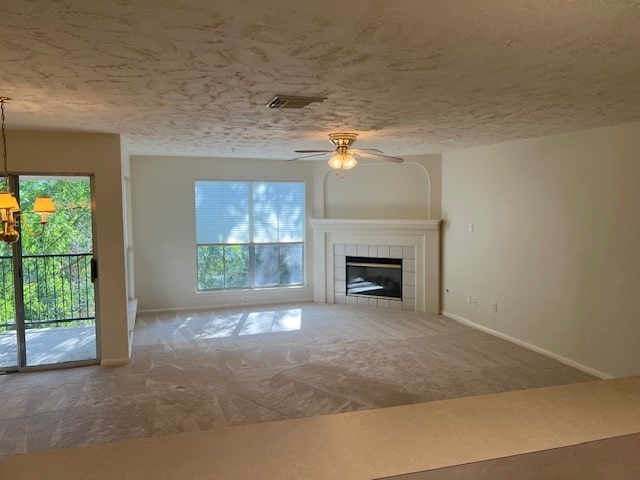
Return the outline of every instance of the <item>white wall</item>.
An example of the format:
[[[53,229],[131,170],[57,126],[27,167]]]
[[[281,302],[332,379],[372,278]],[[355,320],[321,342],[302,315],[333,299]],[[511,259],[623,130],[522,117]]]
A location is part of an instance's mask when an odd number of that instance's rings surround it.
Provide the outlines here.
[[[519,141],[443,154],[443,290],[443,311],[528,343],[604,374],[620,376],[640,373],[640,302],[637,297],[640,284],[640,225],[638,209],[640,202],[640,123]],[[477,308],[467,303],[468,293],[480,299]],[[491,301],[498,301],[498,312],[493,314],[488,306]],[[475,223],[475,234],[468,233],[468,223]]]
[[[134,278],[132,261],[133,257],[133,227],[132,216],[131,193],[131,185],[130,158],[125,140],[121,138],[121,158],[122,192],[124,236],[125,260],[126,274],[125,278],[127,295],[129,300],[135,299],[135,291],[133,279]]]
[[[9,131],[7,137],[10,170],[14,173],[25,174],[74,174],[95,175],[94,210],[96,253],[99,266],[98,293],[99,337],[103,364],[127,363],[129,356],[128,346],[123,227],[123,214],[121,196],[121,162],[120,137],[116,135],[49,132]]]
[[[133,335],[135,327],[137,312],[137,300],[135,296],[133,237],[132,207],[131,202],[131,189],[130,156],[128,150],[126,141],[121,138],[121,174],[122,180],[121,184],[122,192],[123,222],[124,232],[123,230],[125,269],[125,286],[127,294],[128,306],[127,310],[128,324],[128,336],[129,356],[131,356],[133,345]]]
[[[383,162],[360,161],[356,167],[338,176],[326,166],[326,162],[318,162],[315,169],[317,202],[314,211],[316,218],[348,219],[439,219],[441,214],[440,200],[441,196],[441,155],[420,155],[406,157],[403,164],[394,164]]]
[[[311,217],[311,207],[314,196],[313,163],[241,159],[131,156],[131,167],[135,285],[140,310],[171,309],[248,304],[260,304],[311,300],[313,296],[313,286],[282,289],[240,290],[217,292],[196,293],[196,261],[194,180],[218,179],[229,180],[298,180],[307,182],[307,217]],[[308,229],[306,255],[308,259],[306,277],[310,285],[313,279],[312,234]]]

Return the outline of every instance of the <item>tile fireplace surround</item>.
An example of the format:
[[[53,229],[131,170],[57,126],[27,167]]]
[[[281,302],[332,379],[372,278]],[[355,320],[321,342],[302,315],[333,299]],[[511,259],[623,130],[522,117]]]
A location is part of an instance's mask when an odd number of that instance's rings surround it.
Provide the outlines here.
[[[379,308],[391,308],[440,314],[439,307],[440,289],[439,285],[440,231],[440,220],[379,220],[311,219],[314,241],[314,301],[320,303],[343,303]],[[345,296],[344,255],[364,256],[378,258],[403,258],[403,300],[399,301],[360,297]]]
[[[334,243],[334,303],[356,305],[390,309],[397,309],[415,311],[415,263],[415,247],[411,246],[391,245],[362,245]],[[402,259],[402,299],[396,300],[392,299],[346,295],[346,260],[348,256],[376,259]]]

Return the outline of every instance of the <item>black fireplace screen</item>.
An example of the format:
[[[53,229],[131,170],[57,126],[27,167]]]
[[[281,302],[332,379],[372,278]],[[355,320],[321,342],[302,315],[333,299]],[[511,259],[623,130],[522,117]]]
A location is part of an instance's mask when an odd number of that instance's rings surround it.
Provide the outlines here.
[[[402,259],[358,257],[352,257],[348,256],[346,259],[346,288],[348,296],[370,296],[394,299],[402,299]]]

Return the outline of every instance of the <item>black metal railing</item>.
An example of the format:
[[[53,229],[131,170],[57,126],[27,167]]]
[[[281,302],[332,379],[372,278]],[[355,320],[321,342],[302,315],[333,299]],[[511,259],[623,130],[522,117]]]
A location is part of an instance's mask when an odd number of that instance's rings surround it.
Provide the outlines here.
[[[24,309],[25,313],[25,325],[26,329],[50,326],[77,326],[91,323],[95,317],[95,300],[94,286],[91,280],[91,264],[92,254],[58,254],[54,255],[23,255],[22,260]],[[0,305],[0,331],[15,329],[15,310],[12,257],[8,256],[0,256],[0,287],[3,299]]]

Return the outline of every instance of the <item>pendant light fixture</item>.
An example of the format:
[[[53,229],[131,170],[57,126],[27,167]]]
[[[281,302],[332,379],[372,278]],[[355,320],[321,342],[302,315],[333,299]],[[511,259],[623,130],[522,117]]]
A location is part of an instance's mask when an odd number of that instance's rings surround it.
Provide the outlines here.
[[[7,147],[5,125],[5,114],[4,110],[5,102],[10,101],[11,98],[4,96],[0,96],[1,124],[1,134],[4,176],[4,189],[0,191],[0,219],[2,222],[2,231],[0,231],[0,240],[9,243],[15,243],[19,237],[19,233],[16,228],[21,209],[15,194],[11,192],[10,188],[7,157]],[[45,225],[48,223],[48,216],[56,211],[51,197],[44,197],[36,197],[34,205],[34,212],[41,215],[41,229],[38,233],[31,232],[24,218],[22,220],[32,236],[37,237],[43,234]]]

